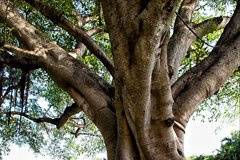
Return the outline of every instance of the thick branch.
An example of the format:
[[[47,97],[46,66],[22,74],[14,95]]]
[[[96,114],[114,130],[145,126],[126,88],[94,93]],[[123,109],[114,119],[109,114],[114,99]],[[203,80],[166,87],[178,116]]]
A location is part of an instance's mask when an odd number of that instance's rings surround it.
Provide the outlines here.
[[[79,42],[78,43],[75,48],[74,50],[74,54],[76,54],[73,56],[78,57],[82,57],[85,52],[87,49],[85,45],[83,43]],[[104,31],[100,28],[93,28],[95,29],[88,30],[87,33],[90,37],[91,36],[98,33]]]
[[[12,5],[9,1],[5,0],[1,0],[0,3],[0,16],[3,21],[5,21],[8,26],[13,28],[14,30],[19,36],[24,43],[30,48],[34,48],[42,44],[45,40],[43,35],[40,31],[30,24],[25,22],[25,21],[22,17],[17,11],[16,9],[12,7]]]
[[[114,156],[116,151],[115,149],[117,142],[117,128],[115,115],[106,107],[96,108],[98,107],[92,108],[93,106],[90,104],[86,103],[86,100],[73,88],[68,88],[68,91],[69,93],[77,104],[79,105],[77,106],[81,106],[84,112],[93,122],[98,128],[100,131],[104,139],[105,144],[106,144],[108,155],[112,160]]]
[[[182,54],[185,54],[192,43],[194,37],[186,25],[187,24],[191,25],[190,21],[192,17],[193,12],[198,2],[198,0],[193,0],[189,2],[188,0],[184,0],[181,5],[181,7],[178,13],[176,14],[178,15],[175,22],[174,28],[174,32],[170,40],[168,47],[168,62],[170,78],[172,82],[175,81],[177,74],[177,70],[180,64],[181,59],[185,56]]]
[[[186,4],[183,3],[183,5],[178,14],[178,15],[182,17],[177,17],[177,19],[175,23],[175,27],[173,35],[171,38],[169,45],[168,52],[168,62],[171,79],[172,83],[176,80],[179,66],[180,66],[181,62],[187,53],[187,52],[192,44],[197,38],[201,38],[206,35],[213,32],[214,31],[224,28],[228,22],[230,18],[228,17],[216,17],[206,20],[199,24],[194,25],[190,23],[191,17],[192,14],[196,5],[197,1],[192,1],[192,3]]]
[[[225,16],[221,16],[219,17],[214,17],[206,20],[200,23],[193,26],[194,29],[196,34],[200,37],[202,37],[208,34],[221,29],[224,29],[225,27],[228,23],[230,19],[230,17]]]
[[[95,18],[91,16],[82,16],[78,11],[74,10],[73,13],[73,14],[76,18],[77,19],[77,23],[78,27],[82,27],[89,22],[90,22]]]
[[[70,117],[80,112],[81,110],[82,112],[82,108],[80,107],[75,103],[74,103],[70,106],[66,107],[63,113],[60,117],[57,124],[57,128],[61,128],[68,120]]]
[[[14,56],[10,54],[6,51],[2,51],[1,53],[0,51],[0,63],[3,64],[7,65],[14,68],[28,69],[31,68],[33,70],[39,68],[39,66],[36,61],[28,59],[29,58],[22,58],[15,56]]]
[[[240,36],[239,32],[240,26],[239,24],[240,22],[239,18],[240,14],[240,3],[239,1],[234,14],[229,23],[226,27],[220,39],[217,44],[217,47],[213,49],[213,50],[209,57],[193,68],[185,74],[173,85],[173,89],[175,101],[174,108],[174,114],[176,118],[181,124],[186,125],[190,117],[197,108],[197,107],[201,102],[215,93],[224,83],[240,65]],[[238,24],[237,26],[232,24]]]
[[[224,50],[218,52],[224,52],[227,54],[215,59],[208,67],[203,64],[208,64],[207,59],[205,63],[203,63],[183,76],[180,80],[184,81],[177,81],[173,87],[175,92],[175,103],[174,107],[175,115],[178,119],[180,121],[184,124],[186,124],[192,114],[197,108],[197,107],[201,102],[215,93],[224,83],[232,74],[236,68],[240,66],[239,60],[240,62],[239,50],[233,48],[238,45],[235,44],[235,46],[230,46]],[[226,52],[226,49],[231,50]],[[212,53],[215,54],[221,54],[219,53]],[[174,87],[179,87],[177,89]]]
[[[36,51],[32,51],[20,48],[7,44],[6,44],[1,47],[5,50],[10,52],[11,53],[15,54],[19,57],[24,57],[34,59],[36,60],[39,56],[39,53],[41,56],[41,52]]]
[[[152,39],[156,39],[157,34],[159,37],[159,31],[163,31],[163,30],[167,29],[166,26],[169,27],[173,21],[174,17],[175,17],[175,13],[178,9],[182,1],[183,0],[165,0],[161,1],[155,0],[150,0],[152,1],[147,1],[147,2],[143,10],[139,16],[139,20],[140,18],[143,22],[144,27],[143,28],[144,31],[147,32],[148,36],[154,38]]]
[[[73,36],[77,38],[79,40],[84,44],[85,44],[88,49],[102,62],[112,75],[114,74],[114,68],[113,64],[110,59],[106,56],[104,52],[93,40],[87,33],[80,28],[76,26],[72,23],[64,16],[62,12],[59,11],[54,8],[49,6],[38,0],[24,0],[38,10],[45,16],[51,20],[56,24],[60,26],[67,31]]]

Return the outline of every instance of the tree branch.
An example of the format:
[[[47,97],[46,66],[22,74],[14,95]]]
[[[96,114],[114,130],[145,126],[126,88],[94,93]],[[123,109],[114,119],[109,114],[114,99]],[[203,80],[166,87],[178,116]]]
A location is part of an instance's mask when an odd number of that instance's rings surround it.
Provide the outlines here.
[[[45,123],[43,122],[50,123],[56,125],[57,125],[58,119],[56,118],[52,119],[54,118],[50,118],[45,116],[46,117],[36,118],[31,116],[23,112],[11,111],[13,112],[6,112],[0,111],[0,114],[11,115],[17,115],[22,116],[36,123]]]
[[[176,20],[174,26],[174,31],[169,43],[168,48],[168,65],[170,78],[172,83],[174,82],[177,76],[177,71],[180,64],[180,62],[182,58],[187,51],[188,49],[191,45],[194,37],[191,33],[187,26],[184,23],[184,22],[190,26],[192,26],[190,22],[191,18],[192,18],[192,14],[198,2],[198,0],[193,0],[189,2],[188,0],[184,0],[182,3],[180,8],[177,14]]]
[[[4,101],[6,97],[10,92],[12,90],[18,87],[18,85],[12,85],[8,87],[4,93],[0,98],[0,107]]]
[[[82,111],[82,108],[77,106],[77,105],[78,104],[74,103],[70,106],[66,107],[66,108],[62,114],[59,118],[50,118],[46,116],[40,118],[36,118],[29,115],[23,112],[19,112],[15,111],[7,112],[0,111],[0,114],[5,114],[10,116],[11,115],[17,115],[22,116],[36,123],[44,123],[42,122],[50,123],[56,125],[57,129],[61,128],[69,119],[72,116]],[[4,98],[9,92],[12,89],[18,87],[16,86],[11,86],[7,88],[7,89],[2,97],[0,97],[0,105],[1,103],[1,102]]]
[[[81,110],[82,112],[82,107],[80,107],[75,103],[74,103],[70,106],[66,107],[63,113],[60,117],[58,121],[57,126],[58,129],[62,127],[68,120],[70,117],[80,112]]]
[[[217,47],[213,49],[209,57],[208,57],[196,66],[183,75],[172,87],[173,92],[175,101],[173,109],[176,120],[185,126],[193,113],[197,108],[198,105],[205,99],[209,97],[215,93],[224,83],[240,65],[240,36],[239,32],[240,26],[240,22],[239,18],[240,14],[240,3],[239,1],[237,7],[229,23],[226,27],[222,35],[217,44]],[[232,25],[237,24],[239,25]]]
[[[84,44],[85,44],[88,49],[102,62],[111,74],[112,75],[114,75],[114,68],[113,64],[110,59],[106,56],[104,52],[92,39],[87,33],[80,28],[76,26],[72,23],[64,16],[62,12],[59,11],[52,7],[51,7],[44,3],[38,0],[24,0],[39,11],[45,16],[56,24],[60,26],[67,31],[73,36]]]
[[[192,3],[187,3],[187,1],[184,1],[180,10],[177,14],[178,15],[175,24],[174,32],[170,40],[169,46],[168,49],[168,60],[169,70],[172,84],[173,83],[174,83],[177,77],[178,70],[182,60],[186,56],[187,52],[192,44],[197,38],[203,41],[201,38],[206,35],[213,32],[214,31],[224,28],[228,22],[230,18],[228,17],[216,17],[206,20],[201,23],[195,25],[190,22],[192,14],[197,4],[197,0],[193,1],[190,2]]]
[[[39,66],[35,60],[27,59],[29,58],[23,58],[22,56],[22,58],[15,56],[14,56],[10,54],[6,51],[2,51],[1,53],[0,51],[0,63],[3,64],[7,65],[14,68],[28,69],[31,68],[33,70],[39,68]]]
[[[194,29],[196,34],[200,37],[202,37],[208,34],[221,29],[224,29],[225,27],[228,23],[230,21],[230,17],[226,16],[221,16],[219,17],[214,17],[206,20],[200,23],[193,26]]]
[[[171,23],[172,23],[175,16],[175,13],[178,9],[182,1],[183,0],[165,0],[161,1],[155,0],[150,0],[152,1],[147,1],[144,8],[140,14],[139,17],[143,22],[143,24],[146,28],[143,29],[147,31],[147,32],[150,37],[154,37],[159,34],[159,30],[163,31],[163,30],[167,29],[164,27],[169,27]]]
[[[89,22],[90,22],[95,18],[91,16],[82,16],[75,10],[74,9],[73,14],[75,17],[76,17],[78,26],[79,27],[81,28],[82,27]]]
[[[50,123],[56,125],[57,129],[61,128],[69,119],[72,116],[82,111],[82,108],[77,106],[77,105],[78,104],[74,103],[70,106],[66,107],[66,108],[62,115],[58,118],[50,118],[46,116],[40,118],[36,118],[29,115],[23,112],[19,112],[15,111],[7,112],[0,111],[0,114],[13,115],[17,115],[22,116],[36,123],[44,123],[42,122]],[[2,100],[10,90],[16,87],[17,86],[10,86],[5,92],[3,96],[4,97],[0,97],[0,101],[2,101]]]
[[[74,51],[75,55],[76,53],[75,57],[82,57],[85,52],[87,48],[86,47],[83,43],[79,42],[78,43],[75,48]],[[103,29],[99,28],[94,28],[92,29],[87,31],[87,33],[90,37],[91,36],[95,34],[99,33],[103,31]]]
[[[8,26],[13,28],[13,29],[21,39],[27,46],[27,47],[32,49],[40,45],[44,42],[45,42],[45,38],[43,34],[40,31],[30,24],[25,22],[25,21],[15,8],[14,8],[10,2],[10,1],[5,0],[1,0],[0,3],[0,16],[3,21],[5,21]]]
[[[19,57],[23,57],[27,58],[36,59],[34,60],[38,59],[39,56],[42,55],[42,52],[32,51],[16,47],[17,46],[13,46],[8,44],[4,44],[2,48],[5,50],[10,52],[11,53],[15,54]]]
[[[92,136],[96,137],[101,138],[101,135],[87,132],[80,132],[80,129],[78,129],[74,132],[71,132],[71,135],[72,133],[75,137],[76,138],[80,135]]]

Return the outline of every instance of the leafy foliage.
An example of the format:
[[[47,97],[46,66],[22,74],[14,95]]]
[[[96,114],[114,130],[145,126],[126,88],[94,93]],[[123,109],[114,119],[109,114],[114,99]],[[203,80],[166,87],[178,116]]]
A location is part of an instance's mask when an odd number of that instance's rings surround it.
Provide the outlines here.
[[[240,149],[239,151],[240,145],[240,131],[233,133],[231,137],[229,138],[225,138],[222,140],[222,144],[220,149],[216,155],[204,156],[203,155],[196,157],[192,157],[192,160],[239,160],[240,158]]]
[[[86,152],[92,155],[97,152],[104,150],[104,144],[99,132],[96,128],[87,118],[84,114],[78,114],[73,117],[76,121],[69,122],[62,128],[58,130],[52,124],[37,124],[23,117],[11,114],[13,115],[1,115],[0,120],[0,135],[1,154],[5,154],[9,151],[9,147],[12,142],[18,145],[27,144],[36,152],[46,153],[58,159],[73,159]],[[29,90],[30,95],[28,99],[27,110],[25,113],[33,117],[41,117],[45,116],[54,117],[59,117],[60,115],[68,104],[72,103],[72,101],[66,93],[58,88],[44,71],[40,70],[37,70],[31,73],[31,86]],[[12,113],[16,111],[21,111],[21,108],[19,104],[19,97],[16,97],[16,105],[12,104],[12,108],[9,108],[10,99],[5,102],[4,107],[2,111],[11,111]],[[77,125],[85,125],[79,131],[78,135],[74,135],[77,129],[75,123],[80,123]],[[91,147],[87,146],[91,143]],[[19,91],[13,91],[14,93]]]

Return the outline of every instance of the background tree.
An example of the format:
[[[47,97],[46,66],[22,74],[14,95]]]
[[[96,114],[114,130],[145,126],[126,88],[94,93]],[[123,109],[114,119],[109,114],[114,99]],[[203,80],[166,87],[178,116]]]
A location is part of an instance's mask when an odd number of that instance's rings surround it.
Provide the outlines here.
[[[1,64],[0,68],[1,76],[1,115],[0,119],[2,134],[1,144],[6,146],[11,141],[19,144],[28,142],[37,152],[43,144],[52,145],[52,149],[58,156],[62,149],[51,144],[59,144],[62,140],[69,146],[81,152],[80,145],[72,142],[70,133],[76,137],[80,134],[87,134],[97,137],[97,146],[99,150],[103,148],[99,134],[90,123],[91,120],[99,130],[105,143],[109,159],[184,159],[183,147],[185,128],[190,118],[204,100],[215,94],[231,91],[231,109],[235,110],[239,104],[238,97],[240,56],[239,51],[240,47],[239,26],[240,5],[238,1],[231,17],[222,16],[216,17],[205,17],[203,10],[208,6],[207,11],[217,5],[219,13],[225,12],[224,6],[237,3],[220,1],[212,2],[192,0],[132,1],[117,0],[113,1],[108,0],[96,1],[92,0],[86,1],[59,0],[55,1],[41,0],[0,0],[1,34]],[[45,97],[49,104],[49,108],[38,106],[38,96]],[[51,143],[43,140],[47,132],[51,138]],[[226,90],[220,88],[229,80],[226,86],[232,86]],[[216,44],[207,42],[215,39],[220,37]],[[51,124],[64,130],[53,130]],[[67,154],[77,157],[78,153],[71,152]],[[82,110],[88,119],[80,113]],[[89,129],[92,133],[83,131]],[[31,122],[41,123],[37,125]]]
[[[222,140],[222,144],[220,149],[218,150],[216,155],[205,156],[201,155],[197,157],[193,157],[190,159],[197,160],[236,160],[240,158],[239,149],[238,149],[240,146],[240,133],[238,132],[234,132],[231,137],[227,137]]]

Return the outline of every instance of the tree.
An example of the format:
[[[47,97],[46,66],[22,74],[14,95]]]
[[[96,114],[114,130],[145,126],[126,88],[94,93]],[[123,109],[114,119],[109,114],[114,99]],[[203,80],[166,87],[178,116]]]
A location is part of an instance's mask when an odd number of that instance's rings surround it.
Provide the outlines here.
[[[33,0],[23,0],[19,2],[12,0],[0,0],[0,17],[11,33],[10,40],[5,38],[1,43],[1,63],[6,65],[22,69],[19,84],[7,88],[0,98],[4,99],[11,89],[19,87],[20,93],[20,102],[23,106],[26,96],[24,91],[29,71],[40,67],[47,72],[58,86],[67,92],[73,100],[73,104],[65,109],[60,117],[54,118],[45,116],[40,118],[33,117],[22,110],[18,112],[8,112],[2,111],[2,114],[19,115],[38,123],[45,122],[53,124],[60,128],[74,115],[83,111],[100,131],[105,143],[109,159],[168,159],[177,160],[184,159],[184,152],[183,148],[185,128],[191,116],[203,101],[217,92],[220,88],[240,66],[240,37],[239,33],[240,27],[240,4],[238,0],[234,13],[231,18],[222,16],[208,19],[198,23],[192,23],[192,15],[198,4],[198,0],[176,0],[146,1],[138,0],[134,1],[116,0],[86,1],[90,7],[95,6],[96,17],[91,17],[88,13],[80,14],[71,8],[78,5],[83,6],[84,2],[74,1],[75,5],[72,5],[73,1],[66,1],[68,12],[64,12],[56,8],[54,4],[49,1]],[[210,45],[203,41],[202,37],[212,32],[224,28],[224,30],[210,54],[182,75],[178,74],[181,63],[195,41],[199,40],[203,43]],[[77,42],[74,52],[70,52],[71,48],[64,47],[60,39],[58,43],[44,33],[44,26],[38,28],[38,23],[28,19],[23,16],[23,9],[26,4],[31,5],[29,12],[34,8],[52,22],[47,28],[51,29],[51,25],[60,27],[69,33]],[[99,74],[94,73],[80,58],[87,49],[104,65],[113,78],[111,84]],[[102,29],[109,34],[111,46],[111,56],[106,55],[105,51],[91,38],[91,34],[97,32],[95,27],[92,31],[94,21],[101,26],[107,27]],[[171,35],[171,24],[175,25]],[[93,22],[85,26],[89,21]]]
[[[240,158],[239,155],[239,149],[240,142],[239,138],[240,138],[239,132],[235,132],[233,133],[232,133],[231,137],[227,137],[222,140],[222,144],[220,149],[218,150],[216,155],[205,156],[201,155],[197,157],[192,157],[193,160],[226,160],[236,160]]]

